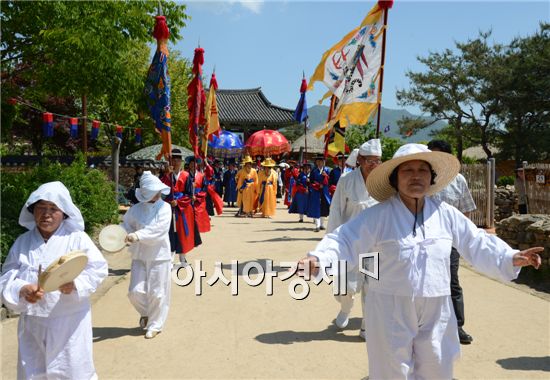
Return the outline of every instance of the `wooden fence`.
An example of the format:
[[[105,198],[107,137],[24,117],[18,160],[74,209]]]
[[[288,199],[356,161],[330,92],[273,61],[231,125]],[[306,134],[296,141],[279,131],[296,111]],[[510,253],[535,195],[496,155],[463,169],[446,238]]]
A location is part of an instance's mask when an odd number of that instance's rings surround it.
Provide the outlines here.
[[[528,213],[533,214],[550,214],[550,164],[538,163],[528,164],[524,162],[523,167],[524,167],[526,182],[526,191],[528,207]]]
[[[470,219],[479,227],[490,228],[494,228],[494,202],[495,164],[494,159],[490,159],[486,164],[463,164],[461,167],[461,172],[467,180],[469,188],[477,208],[471,214]]]

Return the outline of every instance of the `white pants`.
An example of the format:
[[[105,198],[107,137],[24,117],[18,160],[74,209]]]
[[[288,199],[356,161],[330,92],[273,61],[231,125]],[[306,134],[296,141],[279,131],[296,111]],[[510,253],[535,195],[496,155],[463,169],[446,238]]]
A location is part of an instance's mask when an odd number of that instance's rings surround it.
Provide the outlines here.
[[[97,378],[93,362],[91,309],[88,309],[68,315],[54,318],[30,316],[23,314],[19,317],[18,331],[19,351],[17,379],[68,379],[87,380]]]
[[[365,301],[367,293],[367,283],[364,278],[364,275],[355,270],[353,271],[347,272],[347,295],[335,295],[335,299],[340,303],[341,312],[349,314],[352,310],[357,293],[360,293],[361,302],[362,318],[361,329],[364,330],[365,328]]]
[[[324,226],[324,217],[319,217],[321,218],[314,218],[314,221],[316,228],[319,228]]]
[[[388,295],[370,291],[365,301],[366,317],[366,327],[369,370],[369,379],[452,379],[453,369],[453,363],[458,357],[460,353],[460,348],[455,316],[450,296],[434,297],[409,297]]]
[[[170,301],[171,279],[171,260],[155,261],[150,261],[132,260],[131,273],[131,278],[128,296],[131,303],[141,316],[148,317],[148,321],[147,330],[157,331],[161,331],[166,320],[168,313]]]

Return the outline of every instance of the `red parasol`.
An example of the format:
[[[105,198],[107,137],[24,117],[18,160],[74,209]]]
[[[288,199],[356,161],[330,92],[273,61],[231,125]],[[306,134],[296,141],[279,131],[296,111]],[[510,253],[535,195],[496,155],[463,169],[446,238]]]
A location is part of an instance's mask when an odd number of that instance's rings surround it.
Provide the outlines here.
[[[250,136],[246,142],[245,147],[247,149],[248,153],[254,156],[259,155],[266,156],[279,155],[286,152],[290,152],[291,146],[287,140],[280,132],[272,130],[265,129],[256,132]]]

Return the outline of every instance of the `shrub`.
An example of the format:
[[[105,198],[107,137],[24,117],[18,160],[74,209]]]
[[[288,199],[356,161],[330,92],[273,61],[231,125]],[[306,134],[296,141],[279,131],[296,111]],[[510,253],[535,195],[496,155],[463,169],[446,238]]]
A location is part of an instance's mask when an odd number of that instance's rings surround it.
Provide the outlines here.
[[[514,185],[515,181],[515,177],[513,176],[500,176],[496,182],[497,186],[503,186],[510,185]]]
[[[26,230],[17,223],[21,209],[31,193],[44,183],[54,181],[61,181],[69,190],[74,203],[81,211],[84,219],[87,233],[91,231],[94,226],[116,222],[118,217],[118,206],[115,199],[114,190],[114,183],[108,180],[104,173],[96,169],[90,169],[86,167],[84,156],[79,155],[72,164],[68,166],[58,163],[44,162],[39,166],[27,172],[21,173],[2,173],[1,188],[1,206],[2,212],[0,238],[1,257],[2,263],[15,239]]]

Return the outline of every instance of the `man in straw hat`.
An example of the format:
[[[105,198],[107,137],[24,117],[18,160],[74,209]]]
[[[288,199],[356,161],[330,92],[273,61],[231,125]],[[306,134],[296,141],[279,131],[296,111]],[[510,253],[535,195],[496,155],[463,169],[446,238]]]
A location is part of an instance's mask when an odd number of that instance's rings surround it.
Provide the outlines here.
[[[126,241],[131,244],[129,249],[132,255],[131,274],[128,296],[132,304],[140,315],[139,326],[146,330],[145,339],[151,339],[161,332],[167,317],[170,302],[171,266],[171,254],[169,232],[172,214],[170,205],[161,199],[161,194],[168,195],[171,190],[149,171],[145,171],[140,178],[140,185],[135,194],[139,202],[131,207],[123,218],[123,226],[128,233]]]
[[[260,188],[258,198],[258,206],[264,218],[270,218],[275,215],[276,207],[277,182],[278,178],[276,171],[273,169],[276,164],[272,158],[268,157],[262,163],[263,170],[258,175],[258,182]]]
[[[18,361],[17,378],[57,378],[86,379],[97,378],[93,361],[91,312],[90,297],[108,274],[107,263],[98,249],[84,231],[84,222],[80,210],[74,205],[69,192],[63,183],[57,181],[43,184],[30,195],[20,213],[19,224],[29,230],[18,237],[13,245],[3,266],[0,280],[1,302],[13,311],[20,313],[18,328]],[[84,251],[88,259],[86,267],[74,280],[60,286],[58,290],[46,293],[37,284],[40,271],[70,252],[77,250]]]
[[[252,217],[256,206],[257,194],[258,176],[256,170],[252,168],[253,159],[248,155],[242,160],[243,167],[237,175],[238,179],[237,188],[240,195],[240,208],[236,216],[245,216]]]
[[[358,151],[357,160],[359,164],[359,169],[354,171],[349,174],[342,177],[339,181],[332,199],[327,229],[328,233],[332,232],[338,227],[351,219],[365,209],[379,203],[367,192],[366,182],[369,175],[381,162],[382,150],[381,144],[379,139],[372,139],[362,144]],[[350,313],[354,303],[355,294],[360,292],[362,305],[366,294],[366,284],[364,280],[364,275],[360,274],[358,267],[347,267],[347,294],[334,296],[341,305],[340,311],[335,320],[336,325],[340,328],[344,328],[348,325]],[[364,313],[360,333],[362,339],[366,339]],[[364,312],[364,306],[361,310]]]
[[[186,267],[187,263],[185,256],[190,251],[202,243],[195,219],[193,202],[194,196],[193,182],[188,172],[182,170],[183,152],[176,148],[172,150],[172,165],[168,166],[167,172],[161,179],[163,183],[171,188],[170,194],[164,200],[172,205],[172,215],[169,233],[171,252],[179,257],[180,264]]]
[[[377,167],[367,178],[367,190],[380,203],[361,212],[358,216],[326,236],[308,256],[298,262],[301,275],[307,266],[315,276],[319,271],[318,266],[326,268],[340,259],[358,266],[361,254],[370,253],[379,259],[378,281],[369,281],[369,294],[365,301],[369,371],[369,379],[452,378],[454,361],[461,350],[450,295],[449,254],[452,245],[478,269],[494,277],[509,281],[517,277],[522,266],[540,267],[542,246],[521,251],[514,250],[496,236],[486,234],[455,208],[445,203],[433,200],[430,196],[444,188],[459,173],[460,165],[457,159],[450,154],[430,151],[424,144],[406,144],[398,149],[393,158]]]
[[[441,191],[433,195],[433,198],[447,203],[453,206],[463,213],[465,216],[470,217],[471,212],[476,209],[475,203],[468,187],[467,181],[462,174],[458,173],[456,177]],[[472,336],[467,333],[463,328],[465,320],[463,292],[459,282],[458,272],[460,255],[454,246],[450,253],[450,277],[451,297],[455,314],[457,319],[459,339],[461,344],[470,344],[473,340]],[[439,151],[451,154],[452,150],[450,144],[442,140],[433,140],[428,143],[428,148],[433,151]]]
[[[323,155],[315,157],[315,166],[309,176],[309,191],[307,216],[314,219],[315,227],[315,233],[325,229],[324,224],[324,217],[328,216],[331,200],[328,183],[329,171],[325,166],[325,160]]]

